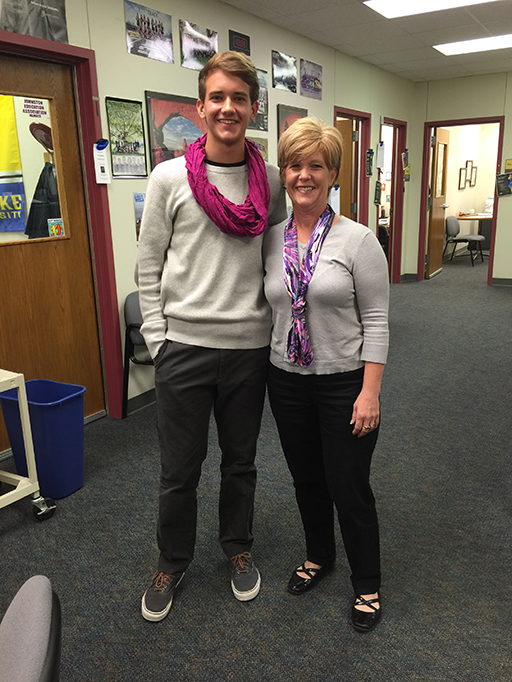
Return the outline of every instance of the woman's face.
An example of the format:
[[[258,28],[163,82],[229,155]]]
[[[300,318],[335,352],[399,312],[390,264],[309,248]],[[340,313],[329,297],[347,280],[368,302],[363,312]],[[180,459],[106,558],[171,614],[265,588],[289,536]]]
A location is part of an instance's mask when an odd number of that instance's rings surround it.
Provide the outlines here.
[[[319,215],[325,210],[329,189],[335,181],[337,174],[337,169],[329,170],[322,152],[315,152],[285,167],[282,172],[282,177],[295,212],[302,211]]]

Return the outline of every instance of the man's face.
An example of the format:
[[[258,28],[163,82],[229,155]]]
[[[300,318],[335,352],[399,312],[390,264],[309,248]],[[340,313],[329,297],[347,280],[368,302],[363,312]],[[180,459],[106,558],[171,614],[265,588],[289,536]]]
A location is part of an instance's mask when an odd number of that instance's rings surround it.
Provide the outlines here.
[[[249,121],[255,118],[258,108],[258,102],[251,103],[249,85],[238,77],[229,74],[220,69],[216,69],[207,76],[204,102],[198,100],[197,109],[200,116],[205,119],[208,129],[208,141],[218,146],[225,146],[229,147],[242,144]]]

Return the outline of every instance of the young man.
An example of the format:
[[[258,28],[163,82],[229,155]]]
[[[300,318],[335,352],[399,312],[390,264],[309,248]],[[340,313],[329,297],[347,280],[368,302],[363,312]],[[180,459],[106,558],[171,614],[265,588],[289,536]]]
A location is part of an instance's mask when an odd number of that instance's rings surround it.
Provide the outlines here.
[[[171,607],[173,595],[194,555],[197,512],[196,491],[207,450],[208,424],[213,406],[222,454],[219,508],[219,543],[230,562],[232,591],[238,600],[252,600],[260,590],[260,575],[251,558],[253,505],[256,477],[254,461],[264,399],[271,323],[270,310],[263,295],[262,234],[267,224],[277,223],[286,216],[284,193],[277,168],[265,164],[255,145],[245,139],[247,124],[257,116],[259,85],[256,69],[246,56],[232,51],[214,56],[199,73],[198,113],[206,121],[208,133],[188,147],[186,156],[163,162],[155,168],[148,184],[138,250],[138,283],[143,320],[142,332],[154,361],[158,428],[161,451],[161,481],[157,535],[160,557],[152,583],[142,598],[142,615],[153,622],[165,618]]]

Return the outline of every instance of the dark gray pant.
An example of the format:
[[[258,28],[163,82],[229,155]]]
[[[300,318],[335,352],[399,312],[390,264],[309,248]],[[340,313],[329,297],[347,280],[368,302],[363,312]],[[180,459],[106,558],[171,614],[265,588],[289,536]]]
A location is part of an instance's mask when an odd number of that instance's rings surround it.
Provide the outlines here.
[[[269,347],[246,350],[226,350],[198,347],[167,341],[160,350],[155,360],[155,376],[158,430],[161,452],[161,481],[157,537],[160,554],[158,570],[168,573],[183,572],[193,559],[196,534],[197,508],[197,491],[202,465],[207,453],[209,420],[213,406],[221,452],[221,482],[219,502],[219,537],[221,546],[227,558],[251,549],[253,540],[252,527],[256,471],[254,463],[264,401]]]

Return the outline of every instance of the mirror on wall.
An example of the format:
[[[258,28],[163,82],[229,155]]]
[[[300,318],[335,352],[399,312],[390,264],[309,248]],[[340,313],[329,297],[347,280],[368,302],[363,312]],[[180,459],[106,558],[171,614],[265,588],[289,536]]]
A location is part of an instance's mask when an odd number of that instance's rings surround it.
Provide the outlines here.
[[[65,228],[61,214],[56,171],[54,163],[54,149],[49,100],[1,94],[0,99],[0,245],[8,243],[26,241],[34,239],[50,239],[65,236]]]

